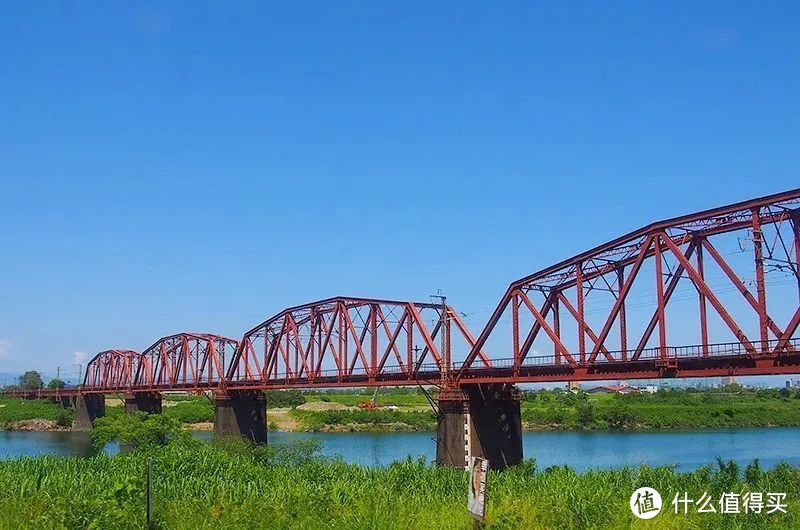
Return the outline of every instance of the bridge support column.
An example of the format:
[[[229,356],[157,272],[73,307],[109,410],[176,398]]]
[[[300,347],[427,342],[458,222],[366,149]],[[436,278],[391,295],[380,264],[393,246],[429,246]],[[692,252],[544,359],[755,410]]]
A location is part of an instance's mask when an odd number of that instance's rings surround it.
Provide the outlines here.
[[[214,397],[215,405],[214,433],[218,435],[236,435],[241,436],[254,443],[267,443],[266,414],[266,397],[262,391],[230,391],[230,392],[217,392]]]
[[[125,413],[130,414],[139,411],[145,412],[149,414],[160,414],[162,411],[162,398],[160,393],[156,392],[142,392],[138,393],[126,393],[124,397],[125,407]]]
[[[94,419],[105,416],[105,396],[102,394],[78,394],[75,398],[75,412],[72,430],[77,431],[86,431],[90,430]]]
[[[523,456],[520,402],[521,394],[510,384],[468,384],[454,390],[443,390],[439,397],[439,417],[437,433],[437,465],[466,468],[469,456],[483,457],[489,460],[490,468],[498,470],[521,463]]]

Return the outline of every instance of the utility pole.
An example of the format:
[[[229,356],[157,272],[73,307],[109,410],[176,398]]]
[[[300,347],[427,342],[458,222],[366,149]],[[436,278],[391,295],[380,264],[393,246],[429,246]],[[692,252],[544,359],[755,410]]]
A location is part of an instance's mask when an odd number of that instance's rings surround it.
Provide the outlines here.
[[[448,346],[448,320],[446,300],[446,296],[444,296],[441,289],[438,289],[436,295],[430,295],[431,299],[437,299],[439,302],[441,307],[440,314],[440,335],[442,363],[441,377],[443,382],[449,379],[450,365],[450,354]]]

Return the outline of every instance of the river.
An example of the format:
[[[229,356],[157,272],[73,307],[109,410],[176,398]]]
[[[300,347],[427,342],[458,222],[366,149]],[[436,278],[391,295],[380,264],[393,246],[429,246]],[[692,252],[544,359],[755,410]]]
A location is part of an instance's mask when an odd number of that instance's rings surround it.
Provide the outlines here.
[[[569,465],[580,471],[592,468],[610,468],[647,463],[654,466],[678,464],[680,470],[689,470],[714,462],[715,458],[732,459],[743,465],[757,457],[763,466],[771,467],[781,460],[800,466],[800,428],[757,428],[752,429],[622,432],[527,432],[523,434],[524,455],[537,459],[537,467],[541,469],[553,465]],[[371,466],[382,466],[410,455],[415,458],[421,456],[430,462],[435,456],[433,433],[296,433],[270,432],[270,443],[288,443],[295,440],[310,439],[321,442],[323,455],[341,457],[346,461]],[[0,459],[47,454],[58,455],[86,455],[90,449],[87,435],[83,433],[63,432],[14,432],[0,431]],[[197,432],[198,437],[208,438],[211,434],[207,432]]]

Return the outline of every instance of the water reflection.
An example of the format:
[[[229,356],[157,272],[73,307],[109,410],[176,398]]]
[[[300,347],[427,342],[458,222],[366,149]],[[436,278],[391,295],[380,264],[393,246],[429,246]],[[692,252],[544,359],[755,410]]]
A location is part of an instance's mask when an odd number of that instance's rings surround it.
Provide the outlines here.
[[[569,465],[580,471],[589,468],[606,468],[647,463],[651,465],[678,465],[682,471],[713,463],[716,457],[735,460],[743,465],[757,457],[766,468],[784,460],[800,466],[800,428],[772,428],[765,429],[709,430],[654,432],[530,432],[523,434],[524,456],[535,458],[540,469],[553,465]],[[430,462],[435,458],[434,433],[292,433],[270,432],[270,443],[290,443],[297,440],[310,439],[321,443],[323,455],[340,457],[346,461],[371,466],[381,466],[410,456],[415,459],[421,457]],[[69,432],[0,432],[0,459],[47,454],[85,456],[91,454],[91,444],[87,433]],[[106,452],[113,454],[119,451],[119,445],[113,444],[106,447]],[[209,440],[210,432],[197,432],[196,436]]]

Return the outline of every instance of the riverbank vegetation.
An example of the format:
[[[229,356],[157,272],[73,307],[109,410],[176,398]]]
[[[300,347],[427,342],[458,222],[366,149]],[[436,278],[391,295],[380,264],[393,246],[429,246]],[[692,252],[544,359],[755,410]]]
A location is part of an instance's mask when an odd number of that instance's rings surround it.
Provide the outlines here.
[[[524,430],[602,430],[635,429],[724,428],[785,426],[800,426],[800,391],[793,389],[768,389],[752,390],[733,385],[722,389],[705,390],[685,389],[661,390],[655,393],[617,394],[590,394],[583,392],[568,392],[560,389],[525,392],[521,409]],[[267,392],[269,429],[291,431],[430,431],[436,428],[436,418],[426,396],[420,389],[383,389],[375,396],[372,390],[322,391],[274,390]],[[69,426],[74,412],[47,399],[33,400],[0,397],[0,428],[14,428],[20,421],[38,419],[49,420],[52,425]],[[213,401],[207,396],[166,394],[163,403],[163,415],[188,425],[208,424],[214,417]],[[109,415],[123,413],[122,400],[115,396],[108,396],[105,409]],[[375,406],[365,407],[375,397]]]
[[[521,410],[524,430],[595,430],[763,427],[778,426],[800,426],[800,391],[793,389],[746,389],[736,384],[720,389],[663,389],[655,393],[616,394],[569,392],[560,389],[525,392]],[[308,404],[290,411],[290,415],[296,420],[296,430],[435,430],[436,420],[425,395],[416,389],[405,389],[401,392],[383,391],[376,396],[377,409],[371,410],[357,407],[370,399],[369,391],[353,392],[319,392],[304,394]]]
[[[522,418],[525,429],[624,429],[629,428],[652,429],[794,426],[800,425],[800,394],[797,390],[779,389],[746,390],[736,385],[723,391],[703,390],[662,390],[656,393],[612,394],[592,394],[557,391],[542,391],[526,394],[522,407]]]
[[[370,410],[358,408],[354,409],[312,411],[295,409],[291,414],[299,423],[303,430],[321,431],[431,431],[436,429],[437,422],[435,414],[431,411],[407,411],[384,409]]]
[[[36,399],[30,400],[0,396],[0,429],[4,430],[17,428],[20,423],[32,420],[46,420],[50,424],[59,427],[69,427],[72,422],[74,411],[70,408],[64,408],[49,399]]]
[[[145,527],[147,463],[151,461],[155,528],[300,528],[363,529],[426,528],[463,529],[472,527],[466,511],[467,474],[460,470],[434,467],[422,461],[404,460],[382,468],[368,468],[318,456],[318,446],[310,444],[283,446],[252,446],[239,439],[217,439],[209,444],[181,435],[177,422],[168,418],[158,420],[140,413],[103,424],[91,435],[98,445],[111,438],[129,444],[133,450],[113,457],[101,452],[88,458],[50,456],[0,461],[0,528],[88,528],[121,529]],[[641,467],[578,473],[565,466],[538,470],[533,460],[508,471],[490,473],[486,528],[520,529],[657,528],[797,528],[800,523],[800,469],[784,464],[763,471],[755,461],[742,471],[735,463],[722,461],[686,474],[670,468]],[[699,514],[692,510],[686,515],[673,513],[671,500],[677,492],[697,499],[706,492],[717,500],[723,492],[786,492],[788,513]],[[664,498],[663,512],[649,522],[635,519],[628,506],[631,493],[640,486],[654,487]]]

